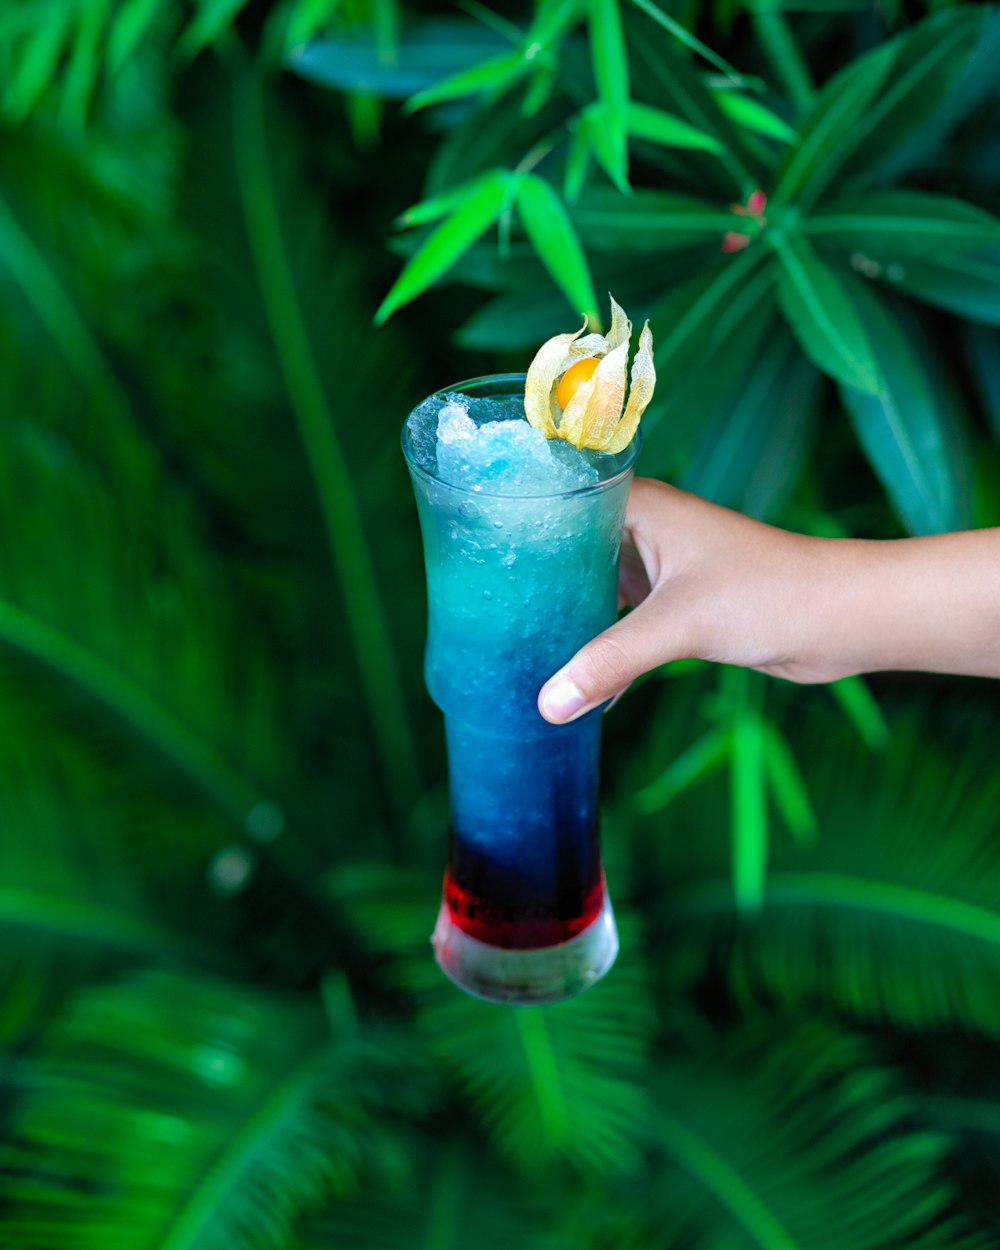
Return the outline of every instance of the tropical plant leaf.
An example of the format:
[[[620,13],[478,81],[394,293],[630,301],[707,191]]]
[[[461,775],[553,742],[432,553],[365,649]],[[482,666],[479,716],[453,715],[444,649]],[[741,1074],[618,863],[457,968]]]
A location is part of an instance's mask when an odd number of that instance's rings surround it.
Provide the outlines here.
[[[40,1228],[67,1250],[113,1244],[125,1250],[156,1244],[170,1250],[236,1250],[289,1246],[296,1217],[331,1195],[355,1192],[365,1171],[388,1179],[406,1172],[406,1153],[388,1109],[421,1111],[425,1097],[405,1056],[392,1041],[369,1042],[352,1035],[350,1020],[336,1020],[332,1037],[314,1013],[226,982],[145,972],[115,984],[84,991],[49,1034],[44,1053],[35,1063],[32,1093],[24,1100],[12,1143],[1,1151],[5,1236],[11,1248],[37,1245]],[[401,1089],[397,1077],[409,1068],[409,1079]]]
[[[763,519],[771,519],[779,512],[803,470],[818,425],[821,373],[801,354],[790,331],[782,324],[769,332],[759,351],[754,352],[743,374],[703,424],[691,458],[679,484],[704,497]]]
[[[685,982],[719,965],[738,994],[792,1007],[820,1001],[862,1019],[914,1030],[954,1025],[996,1036],[1000,1033],[1000,1009],[990,989],[1000,969],[1000,916],[996,911],[998,864],[996,849],[997,780],[989,764],[988,718],[948,743],[920,742],[913,729],[897,732],[885,752],[873,756],[841,722],[817,714],[796,732],[796,749],[819,820],[819,837],[812,845],[773,843],[763,908],[753,921],[741,919],[733,907],[727,850],[717,831],[724,808],[724,791],[708,804],[708,791],[680,800],[671,818],[687,830],[683,854],[665,838],[658,846],[670,886],[659,913],[656,941],[672,953],[664,973]]]
[[[702,195],[710,187],[718,189],[721,193],[736,191],[742,200],[761,182],[761,169],[747,150],[739,130],[726,115],[692,66],[677,52],[671,35],[662,35],[647,22],[627,24],[630,63],[634,84],[633,95],[681,117],[700,131],[717,140],[721,150],[717,157],[690,155],[685,159],[695,186]]]
[[[839,172],[845,180],[868,175],[888,156],[892,154],[915,132],[919,125],[934,115],[964,71],[971,52],[976,46],[989,13],[989,8],[969,5],[958,5],[928,16],[917,26],[894,42],[897,49],[880,95],[858,118],[846,146],[840,149]]]
[[[763,898],[768,854],[769,828],[765,766],[765,743],[760,715],[749,710],[734,718],[731,733],[731,822],[733,845],[733,884],[737,907],[750,912],[758,910]]]
[[[786,121],[753,97],[730,90],[714,89],[712,93],[719,108],[730,120],[745,129],[786,144],[798,144],[799,133]]]
[[[874,257],[878,274],[889,286],[916,300],[941,308],[974,322],[994,326],[1000,325],[1000,246],[994,246],[969,254],[929,250],[922,258],[909,258],[903,263],[890,263],[883,265]]]
[[[476,1139],[455,1135],[422,1148],[421,1170],[408,1182],[398,1183],[374,1200],[371,1193],[330,1203],[322,1215],[308,1220],[295,1250],[327,1250],[332,1246],[348,1246],[353,1250],[412,1250],[415,1241],[444,1250],[457,1250],[472,1228],[481,1250],[508,1250],[512,1245],[531,1250],[559,1250],[559,1242],[548,1229],[541,1227],[538,1212],[524,1198],[517,1174],[508,1170],[500,1159],[483,1153]]]
[[[799,142],[796,148],[788,153],[778,172],[773,208],[791,202],[808,205],[814,202],[828,186],[843,158],[842,152],[851,142],[855,127],[878,93],[890,69],[895,53],[893,45],[886,45],[855,60],[827,83],[798,127]]]
[[[526,1174],[562,1161],[592,1175],[611,1174],[637,1166],[649,1126],[642,1091],[647,1076],[653,1015],[638,956],[641,936],[627,915],[617,915],[624,948],[613,973],[578,999],[551,1007],[503,1007],[480,1003],[454,990],[434,967],[413,970],[414,984],[419,984],[422,1002],[418,1021],[429,1048],[482,1118],[497,1149]]]
[[[381,324],[397,309],[413,299],[444,274],[484,231],[497,220],[511,192],[511,175],[505,171],[497,170],[476,182],[463,202],[453,210],[448,219],[433,232],[407,264],[376,312],[376,324]]]
[[[494,94],[504,90],[530,69],[530,64],[519,51],[505,52],[469,67],[409,97],[404,111],[412,112],[451,100],[483,92]]]
[[[908,331],[879,298],[855,280],[848,289],[871,346],[881,382],[880,392],[872,396],[846,386],[841,389],[842,399],[863,448],[887,492],[900,519],[912,533],[924,534],[961,529],[967,522],[967,503],[964,476],[971,459],[955,416],[947,410],[948,396],[937,393],[928,365],[933,360],[933,348],[911,323]]]
[[[629,65],[626,51],[619,0],[588,0],[589,12],[590,45],[595,79],[601,100],[602,112],[616,183],[628,183],[628,157],[627,140],[629,116]]]
[[[621,251],[671,251],[721,239],[723,232],[731,227],[734,219],[730,214],[721,212],[712,204],[688,195],[639,189],[626,198],[616,191],[594,189],[585,193],[571,211],[572,219],[584,243],[594,249]]]
[[[670,113],[636,102],[629,102],[627,114],[627,129],[631,137],[669,147],[701,150],[714,153],[722,151],[718,140]]]
[[[585,315],[595,324],[600,325],[602,320],[588,263],[570,218],[560,198],[548,182],[533,174],[526,174],[518,181],[516,193],[516,208],[525,232],[556,285],[561,288],[574,311]]]
[[[907,190],[873,192],[848,200],[838,200],[801,221],[797,229],[813,242],[837,247],[848,252],[873,252],[888,263],[908,257],[923,258],[929,253],[975,251],[1000,242],[1000,220],[992,214],[960,200],[928,193]]]
[[[429,88],[445,78],[479,65],[483,60],[509,52],[509,40],[470,18],[429,18],[408,24],[401,31],[395,57],[390,60],[383,59],[371,33],[367,30],[345,31],[337,37],[318,40],[293,50],[288,61],[289,69],[314,82],[341,91],[362,92],[394,99],[405,99]]]
[[[783,313],[804,351],[819,368],[844,384],[864,394],[876,394],[880,385],[878,367],[865,328],[850,299],[845,279],[823,261],[807,242],[799,240],[781,240],[777,248],[781,267],[778,292]]]
[[[666,1065],[652,1096],[656,1146],[648,1170],[617,1189],[612,1203],[603,1197],[579,1203],[572,1228],[583,1247],[660,1245],[725,1250],[878,1250],[899,1244],[937,1250],[981,1245],[967,1224],[948,1216],[954,1192],[939,1172],[948,1144],[944,1135],[908,1127],[909,1105],[895,1076],[878,1066],[864,1044],[842,1030],[818,1023],[804,1025],[780,1018],[743,1027],[717,1043],[706,1039],[691,1058],[678,1057]]]

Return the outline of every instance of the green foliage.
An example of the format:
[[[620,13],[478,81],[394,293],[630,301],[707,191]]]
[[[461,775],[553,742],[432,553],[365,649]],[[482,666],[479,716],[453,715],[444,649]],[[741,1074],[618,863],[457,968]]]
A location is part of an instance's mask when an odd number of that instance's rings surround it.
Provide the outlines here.
[[[397,431],[412,403],[456,377],[521,366],[542,339],[601,312],[607,289],[655,332],[659,389],[645,420],[644,470],[771,521],[826,535],[923,533],[997,518],[999,259],[996,66],[1000,19],[993,5],[878,6],[543,0],[508,11],[361,0],[16,2],[0,11],[0,779],[0,1245],[27,1250],[317,1250],[325,1246],[617,1250],[962,1250],[1000,1246],[995,1063],[1000,930],[992,692],[985,684],[855,677],[818,692],[684,663],[649,677],[607,721],[605,860],[623,943],[615,971],[581,999],[550,1008],[502,1009],[461,997],[437,972],[427,940],[439,900],[447,808],[440,727],[420,684],[424,581]],[[381,245],[392,220],[403,273]]]

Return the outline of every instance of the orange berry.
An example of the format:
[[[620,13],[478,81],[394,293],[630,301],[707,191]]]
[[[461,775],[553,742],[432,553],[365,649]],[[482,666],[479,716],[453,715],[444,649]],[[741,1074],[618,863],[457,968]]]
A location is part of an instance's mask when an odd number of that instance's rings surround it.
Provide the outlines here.
[[[592,377],[600,362],[598,357],[580,359],[565,373],[559,383],[557,391],[557,401],[561,409],[565,410],[581,385]]]

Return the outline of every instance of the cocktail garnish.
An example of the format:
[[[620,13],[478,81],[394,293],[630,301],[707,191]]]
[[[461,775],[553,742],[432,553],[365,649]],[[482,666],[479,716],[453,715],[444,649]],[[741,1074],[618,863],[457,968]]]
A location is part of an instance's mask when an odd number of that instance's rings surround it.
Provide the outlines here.
[[[611,297],[612,323],[607,337],[596,333],[586,334],[587,320],[578,332],[558,335],[544,343],[529,366],[525,387],[525,413],[530,424],[550,439],[561,438],[578,447],[612,453],[624,450],[634,437],[639,421],[653,394],[656,378],[652,352],[653,342],[648,320],[642,329],[632,366],[626,403],[626,384],[632,325],[621,306]]]

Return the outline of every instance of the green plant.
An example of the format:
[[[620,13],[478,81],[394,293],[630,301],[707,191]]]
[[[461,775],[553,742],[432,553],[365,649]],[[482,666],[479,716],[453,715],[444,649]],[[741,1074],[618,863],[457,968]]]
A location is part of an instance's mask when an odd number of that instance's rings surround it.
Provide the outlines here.
[[[997,905],[991,739],[997,699],[987,683],[881,679],[808,691],[688,663],[651,675],[608,720],[606,850],[624,945],[614,975],[579,1000],[550,1009],[506,1010],[460,997],[434,968],[427,941],[439,893],[446,804],[440,729],[421,687],[422,595],[417,529],[396,437],[405,410],[444,381],[510,364],[612,288],[634,314],[652,312],[660,355],[660,409],[651,415],[648,468],[759,515],[816,532],[893,534],[996,518],[996,112],[996,11],[951,5],[910,27],[899,8],[849,9],[542,2],[511,15],[315,0],[272,5],[23,1],[0,13],[0,395],[0,987],[0,1244],[25,1250],[318,1250],[322,1246],[728,1247],[959,1250],[1000,1245],[995,1176]],[[395,269],[371,243],[411,203],[397,247],[412,260],[388,325],[370,325]],[[447,275],[458,287],[415,313],[402,300]],[[322,92],[282,69],[283,61],[347,94]],[[401,119],[393,99],[427,110]]]

